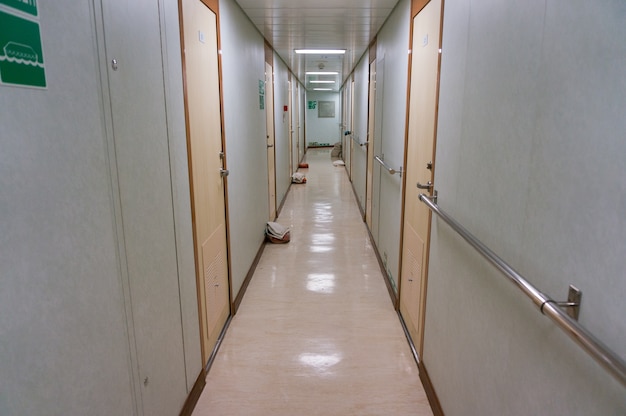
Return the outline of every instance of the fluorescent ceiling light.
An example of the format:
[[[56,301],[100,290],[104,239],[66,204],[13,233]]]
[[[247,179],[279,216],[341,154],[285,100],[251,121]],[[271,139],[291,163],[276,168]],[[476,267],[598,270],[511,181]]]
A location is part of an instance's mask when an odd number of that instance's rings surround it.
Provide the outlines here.
[[[315,88],[312,90],[317,91],[332,91],[332,89],[330,88]]]
[[[336,82],[333,80],[311,80],[308,82],[312,83],[325,84],[333,84]]]
[[[309,75],[338,75],[338,72],[307,72],[304,74]]]
[[[324,55],[331,54],[345,54],[346,50],[344,49],[295,49],[295,53],[300,54],[320,54]]]

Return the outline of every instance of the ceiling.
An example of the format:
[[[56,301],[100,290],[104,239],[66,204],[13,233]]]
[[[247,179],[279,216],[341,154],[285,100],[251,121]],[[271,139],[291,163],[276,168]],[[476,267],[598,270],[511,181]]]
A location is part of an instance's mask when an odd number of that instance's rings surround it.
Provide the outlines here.
[[[338,91],[344,81],[358,62],[381,27],[399,0],[236,0],[250,19],[290,69],[309,90],[321,87]],[[302,48],[309,49],[346,49],[345,55],[298,55],[293,50]],[[304,75],[309,71],[317,72],[324,71],[338,72],[339,75]],[[334,84],[311,84],[310,80],[334,80]]]

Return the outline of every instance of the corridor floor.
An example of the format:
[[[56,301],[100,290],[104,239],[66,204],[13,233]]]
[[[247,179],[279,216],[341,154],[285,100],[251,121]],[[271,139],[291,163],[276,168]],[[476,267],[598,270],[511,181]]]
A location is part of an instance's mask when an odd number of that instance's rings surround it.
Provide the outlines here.
[[[207,383],[193,415],[301,416],[378,415],[433,415],[419,379],[417,367],[391,301],[344,167],[333,167],[329,149],[308,149],[307,158],[310,168],[301,170],[307,176],[307,184],[292,185],[278,222],[291,228],[291,241],[286,244],[270,244],[266,247],[238,311],[234,317],[207,377]]]

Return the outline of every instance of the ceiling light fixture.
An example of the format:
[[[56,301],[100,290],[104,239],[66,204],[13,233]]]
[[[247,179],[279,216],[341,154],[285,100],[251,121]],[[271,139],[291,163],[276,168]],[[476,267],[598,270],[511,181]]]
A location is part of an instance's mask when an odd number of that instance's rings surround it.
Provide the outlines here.
[[[312,90],[317,91],[332,91],[332,89],[330,88],[315,88]]]
[[[311,80],[308,82],[312,83],[323,84],[333,84],[336,82],[332,80]]]
[[[337,75],[340,73],[336,72],[307,72],[304,74],[309,75]]]
[[[344,49],[295,49],[295,53],[298,54],[319,54],[323,55],[334,54],[345,54],[346,50]]]

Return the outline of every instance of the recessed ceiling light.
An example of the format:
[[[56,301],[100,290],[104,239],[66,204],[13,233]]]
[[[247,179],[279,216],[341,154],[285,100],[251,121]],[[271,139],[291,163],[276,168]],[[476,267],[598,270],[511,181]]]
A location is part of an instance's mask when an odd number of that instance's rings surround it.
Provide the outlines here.
[[[300,54],[319,54],[323,55],[332,54],[345,54],[346,50],[344,49],[295,49],[295,53]]]
[[[332,89],[330,88],[315,88],[312,90],[317,91],[332,91]]]
[[[304,74],[309,75],[338,75],[338,72],[307,72]]]
[[[333,84],[336,82],[332,80],[311,80],[308,82],[312,83],[323,84]]]

